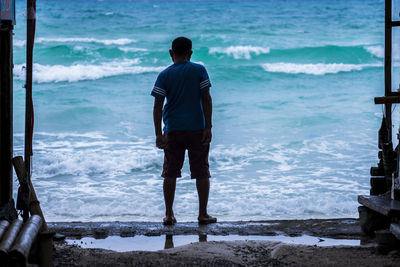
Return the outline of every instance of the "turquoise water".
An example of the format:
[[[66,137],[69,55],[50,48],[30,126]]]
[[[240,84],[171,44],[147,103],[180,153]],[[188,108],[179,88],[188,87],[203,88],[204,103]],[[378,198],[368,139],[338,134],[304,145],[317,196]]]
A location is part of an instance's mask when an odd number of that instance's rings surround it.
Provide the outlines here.
[[[34,84],[35,124],[33,168],[33,180],[48,221],[84,220],[159,221],[164,213],[161,172],[163,152],[155,148],[152,115],[153,98],[149,94],[159,71],[171,64],[168,52],[172,38],[183,35],[193,39],[194,51],[192,61],[206,65],[213,85],[211,92],[214,104],[213,137],[210,154],[212,181],[208,211],[222,220],[243,220],[348,217],[358,217],[356,195],[369,193],[369,167],[377,163],[377,132],[382,114],[381,107],[373,105],[373,97],[383,95],[384,2],[380,1],[267,1],[263,2],[141,1],[37,1],[37,31],[34,55]],[[24,124],[24,80],[25,42],[24,3],[20,0],[17,4],[18,18],[14,36],[15,118],[15,155],[22,155]],[[185,162],[182,179],[177,184],[175,211],[178,221],[192,221],[197,219],[197,197],[194,182],[189,179],[189,167]],[[399,80],[400,75],[394,73],[395,81]]]

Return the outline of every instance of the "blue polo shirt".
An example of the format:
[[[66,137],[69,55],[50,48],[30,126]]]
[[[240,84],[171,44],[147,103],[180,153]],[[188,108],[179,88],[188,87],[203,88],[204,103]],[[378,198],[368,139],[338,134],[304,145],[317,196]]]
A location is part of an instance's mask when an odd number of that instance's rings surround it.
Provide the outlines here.
[[[211,85],[207,72],[204,66],[189,61],[171,65],[159,74],[152,91],[151,95],[162,100],[166,97],[167,101],[163,109],[164,132],[179,131],[188,131],[203,130],[205,127],[205,120],[201,100],[201,93],[210,89]]]

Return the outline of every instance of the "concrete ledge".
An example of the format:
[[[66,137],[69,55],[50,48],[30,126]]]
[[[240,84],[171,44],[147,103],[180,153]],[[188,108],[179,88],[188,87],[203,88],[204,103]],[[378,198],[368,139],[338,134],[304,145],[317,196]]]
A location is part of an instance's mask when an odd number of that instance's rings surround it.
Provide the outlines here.
[[[151,236],[155,236],[168,234],[177,235],[202,234],[217,235],[228,235],[232,234],[241,235],[287,235],[292,236],[309,235],[322,237],[343,238],[359,238],[361,234],[361,229],[358,220],[353,218],[345,218],[341,219],[320,219],[298,220],[284,220],[252,221],[220,222],[215,224],[205,225],[200,225],[196,222],[188,222],[178,223],[173,226],[165,226],[160,222],[52,222],[48,223],[49,229],[70,237],[92,236],[96,238],[104,238],[111,235],[124,236],[146,235]]]

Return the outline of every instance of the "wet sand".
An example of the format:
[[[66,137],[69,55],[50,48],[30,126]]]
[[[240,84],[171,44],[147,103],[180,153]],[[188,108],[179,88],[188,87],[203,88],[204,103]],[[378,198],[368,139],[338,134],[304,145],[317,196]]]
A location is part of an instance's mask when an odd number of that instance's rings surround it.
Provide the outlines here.
[[[154,252],[127,252],[119,253],[108,250],[94,249],[84,249],[74,246],[70,246],[63,244],[56,244],[56,251],[54,257],[54,262],[55,266],[349,266],[353,267],[360,266],[400,266],[400,255],[397,251],[384,255],[378,254],[375,248],[371,247],[320,247],[296,245],[289,245],[276,242],[250,241],[235,241],[233,242],[209,242],[195,243],[180,247]]]
[[[138,251],[122,252],[100,249],[87,249],[74,245],[68,245],[64,242],[55,242],[54,266],[353,266],[400,266],[400,253],[395,249],[384,255],[379,253],[374,244],[358,246],[343,246],[325,247],[287,244],[274,241],[209,241],[207,242],[196,242],[188,245],[152,252]],[[179,223],[174,226],[164,226],[160,223],[121,222],[77,223],[49,223],[50,228],[71,238],[78,238],[88,236],[99,238],[104,238],[108,236],[126,236],[145,235],[149,236],[166,235],[192,235],[196,234],[209,235],[231,235],[298,236],[307,235],[330,238],[353,239],[362,238],[357,219],[333,219],[329,220],[260,221],[256,222],[223,222],[212,225],[200,226],[196,223]]]

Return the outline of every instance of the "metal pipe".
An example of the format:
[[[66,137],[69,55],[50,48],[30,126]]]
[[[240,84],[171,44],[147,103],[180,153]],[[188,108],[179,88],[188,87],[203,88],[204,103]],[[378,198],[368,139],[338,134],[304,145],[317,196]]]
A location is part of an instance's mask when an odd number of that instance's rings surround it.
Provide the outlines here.
[[[13,260],[14,261],[22,264],[26,264],[29,254],[31,247],[37,236],[42,225],[42,218],[38,215],[32,215],[25,224],[13,246],[10,251],[10,255]]]
[[[7,220],[4,220],[0,221],[0,241],[6,231],[8,227],[10,224]]]
[[[11,247],[16,239],[21,228],[23,223],[21,220],[16,219],[13,222],[6,233],[0,244],[0,254],[3,255],[7,255],[8,253],[8,251]]]

